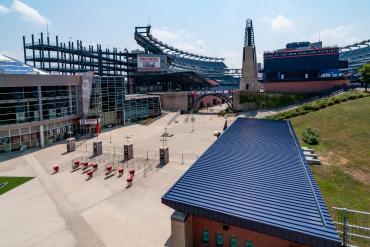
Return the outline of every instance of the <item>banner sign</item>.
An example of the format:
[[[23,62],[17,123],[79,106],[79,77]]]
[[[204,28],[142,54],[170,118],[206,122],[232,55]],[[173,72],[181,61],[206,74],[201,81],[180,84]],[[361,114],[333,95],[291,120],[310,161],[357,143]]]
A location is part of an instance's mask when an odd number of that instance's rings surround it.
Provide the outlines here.
[[[80,119],[80,125],[97,125],[95,124],[100,123],[100,118],[96,119]]]
[[[230,94],[233,92],[230,90],[208,90],[204,91],[190,91],[191,95],[200,95],[215,94]]]
[[[161,71],[161,60],[159,56],[155,56],[139,55],[137,57],[137,71],[140,72],[157,72]]]
[[[343,73],[338,70],[339,69],[336,69],[332,70],[320,70],[320,76],[318,77],[323,78],[338,78],[343,76]]]
[[[287,51],[266,52],[264,54],[264,59],[282,58],[291,57],[310,56],[320,55],[335,54],[339,54],[339,48],[335,47],[336,48],[330,48],[310,49],[303,50]]]

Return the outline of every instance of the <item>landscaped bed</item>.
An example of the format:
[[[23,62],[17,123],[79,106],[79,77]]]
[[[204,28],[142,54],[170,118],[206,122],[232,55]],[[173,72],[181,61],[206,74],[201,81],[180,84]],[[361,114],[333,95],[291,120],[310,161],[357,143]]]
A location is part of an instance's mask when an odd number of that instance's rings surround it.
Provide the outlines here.
[[[32,179],[34,177],[0,177],[0,195],[5,193],[22,184]]]

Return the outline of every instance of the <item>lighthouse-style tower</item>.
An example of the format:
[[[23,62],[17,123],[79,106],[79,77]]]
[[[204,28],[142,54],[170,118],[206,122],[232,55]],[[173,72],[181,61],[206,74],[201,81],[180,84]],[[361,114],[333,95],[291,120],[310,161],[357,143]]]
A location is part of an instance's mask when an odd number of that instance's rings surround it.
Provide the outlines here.
[[[256,51],[254,39],[254,34],[252,20],[247,18],[246,22],[245,35],[243,51],[242,75],[240,83],[240,90],[243,91],[255,92],[259,92],[261,87],[258,81],[257,72],[257,66]]]

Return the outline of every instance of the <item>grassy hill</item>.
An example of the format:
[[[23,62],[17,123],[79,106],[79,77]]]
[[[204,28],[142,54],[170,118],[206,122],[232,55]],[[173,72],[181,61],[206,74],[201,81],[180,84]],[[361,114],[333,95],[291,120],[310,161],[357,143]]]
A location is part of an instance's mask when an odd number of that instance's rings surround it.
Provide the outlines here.
[[[345,102],[299,116],[290,118],[299,138],[302,138],[302,131],[308,127],[313,127],[320,134],[320,144],[312,146],[319,155],[320,159],[323,161],[323,165],[317,166],[310,166],[322,193],[329,207],[334,206],[366,211],[370,211],[370,97],[366,97]],[[309,146],[300,139],[302,146]]]

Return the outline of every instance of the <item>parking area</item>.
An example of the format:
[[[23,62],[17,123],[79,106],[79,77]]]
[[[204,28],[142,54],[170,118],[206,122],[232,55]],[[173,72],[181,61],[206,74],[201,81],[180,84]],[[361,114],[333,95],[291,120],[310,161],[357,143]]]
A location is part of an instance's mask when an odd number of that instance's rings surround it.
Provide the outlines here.
[[[35,176],[32,180],[0,196],[0,231],[5,238],[0,238],[0,246],[164,246],[170,246],[170,216],[173,210],[161,204],[161,197],[169,188],[215,140],[214,131],[222,131],[226,118],[213,115],[194,115],[194,122],[191,116],[169,113],[147,126],[137,124],[118,128],[105,129],[99,137],[103,144],[103,155],[92,157],[92,144],[97,138],[90,139],[81,144],[75,152],[67,153],[65,144],[58,144],[30,153],[0,162],[0,176]],[[164,166],[159,166],[159,149],[163,144],[161,137],[165,130],[168,134],[167,143],[170,154],[170,162]],[[89,180],[86,170],[78,169],[72,172],[72,166],[75,161],[94,163],[98,166]],[[123,161],[123,146],[128,140],[134,147],[134,158],[128,161]],[[130,169],[136,169],[132,187],[126,187]],[[107,178],[105,169],[110,166],[115,173]],[[55,165],[59,166],[59,171],[51,176]],[[120,177],[117,168],[123,168],[123,173]],[[235,118],[228,118],[229,125]]]

